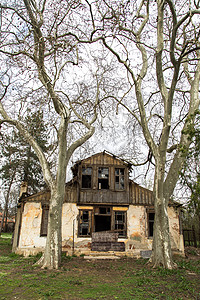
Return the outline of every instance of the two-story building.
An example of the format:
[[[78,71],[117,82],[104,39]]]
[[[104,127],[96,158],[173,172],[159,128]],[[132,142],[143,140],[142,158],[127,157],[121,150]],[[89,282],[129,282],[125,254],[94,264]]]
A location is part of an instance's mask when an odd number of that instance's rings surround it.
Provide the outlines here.
[[[129,179],[129,175],[131,168],[131,164],[104,151],[82,160],[76,162],[72,169],[73,175],[73,179],[66,184],[66,192],[62,212],[62,249],[70,254],[73,253],[79,254],[83,253],[87,254],[93,251],[115,251],[123,253],[127,255],[135,255],[139,256],[141,250],[151,250],[152,244],[154,217],[154,204],[152,191],[144,188]],[[25,191],[20,197],[16,222],[13,249],[16,253],[21,253],[25,255],[33,254],[43,251],[45,246],[47,233],[48,215],[48,211],[50,196],[50,192],[45,190],[33,195],[27,195]],[[180,207],[177,203],[171,202],[168,208],[171,242],[173,249],[182,253],[184,249],[180,223]]]

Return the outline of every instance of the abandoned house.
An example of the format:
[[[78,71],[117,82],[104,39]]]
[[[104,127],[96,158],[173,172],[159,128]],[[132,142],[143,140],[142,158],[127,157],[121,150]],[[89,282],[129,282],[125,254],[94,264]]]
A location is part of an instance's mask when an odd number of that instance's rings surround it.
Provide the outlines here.
[[[120,252],[132,256],[139,256],[141,252],[149,251],[152,247],[154,216],[153,193],[149,190],[142,187],[129,179],[129,174],[131,170],[131,164],[105,151],[76,162],[72,169],[73,175],[73,179],[66,184],[66,192],[62,212],[62,250],[70,254],[88,254],[92,251],[111,251]],[[33,195],[28,195],[26,183],[22,186],[20,198],[18,204],[18,210],[15,227],[15,232],[13,244],[13,250],[17,253],[26,255],[35,254],[44,250],[47,235],[48,213],[50,193],[47,189]],[[172,249],[184,254],[183,240],[181,231],[180,216],[181,206],[174,202],[170,202],[168,209],[170,232]]]

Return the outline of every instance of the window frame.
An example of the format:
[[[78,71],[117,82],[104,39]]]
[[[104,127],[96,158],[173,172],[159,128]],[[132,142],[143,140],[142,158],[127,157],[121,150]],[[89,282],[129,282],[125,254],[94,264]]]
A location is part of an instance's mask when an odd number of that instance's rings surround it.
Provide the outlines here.
[[[154,227],[155,215],[155,211],[153,210],[147,210],[147,217],[148,233],[148,238],[151,239],[153,238],[153,234],[151,235],[150,232],[151,231],[150,226],[152,229],[152,233],[155,233],[154,232]],[[152,219],[150,219],[150,214],[154,215],[154,218]],[[149,225],[152,224],[151,226]]]
[[[93,215],[92,217],[93,209],[79,209],[78,222],[78,237],[90,238],[92,235],[92,221]],[[88,227],[89,233],[88,235],[81,234],[81,224],[83,224],[84,223],[88,223]],[[81,222],[81,219],[84,212],[88,211],[86,212],[88,212],[88,222]]]
[[[118,210],[114,211],[116,210],[113,210],[113,218],[114,220],[113,225],[113,229],[114,231],[119,233],[119,231],[123,231],[124,233],[123,235],[119,235],[118,238],[127,238],[127,211],[121,210],[123,211]],[[124,220],[123,220],[117,224],[116,221],[117,221],[116,218],[117,213],[119,213],[123,214],[123,216]],[[114,229],[116,228],[116,225],[122,225],[123,223],[124,229],[122,230],[118,229]]]
[[[41,221],[40,232],[40,236],[43,237],[47,236],[48,230],[48,222],[49,210],[49,206],[47,205],[42,205],[42,212]]]
[[[117,233],[122,229],[115,229],[116,221],[116,217],[117,213],[120,213],[124,215],[124,220],[118,223],[119,225],[123,224],[123,229],[121,230],[125,233],[124,234],[120,236],[119,234],[118,238],[121,239],[126,239],[127,237],[127,210],[113,210],[113,206],[101,206],[103,205],[96,206],[96,205],[92,207],[94,208],[79,208],[78,221],[78,237],[83,238],[91,238],[93,232],[96,232],[94,226],[94,220],[96,215],[101,216],[110,216],[111,218],[111,232],[117,232]],[[83,211],[88,211],[89,215],[88,222],[89,233],[90,234],[86,235],[81,234],[81,215]],[[106,208],[106,213],[102,212],[101,210],[102,208]]]
[[[109,167],[99,166],[97,169],[97,184],[98,190],[109,190],[110,188],[110,169]],[[108,177],[104,178],[101,176],[100,178],[99,174],[99,170],[102,169],[107,169],[108,171]],[[102,188],[102,184],[100,189],[99,187],[101,182],[98,181],[100,180],[105,182],[106,180],[107,182],[107,188]],[[101,174],[103,174],[102,172]]]
[[[125,189],[125,168],[123,167],[118,167],[114,169],[114,180],[115,190],[120,191],[124,191]],[[117,181],[116,183],[116,177],[120,178],[119,179],[118,184],[119,182],[119,186],[117,189],[116,185]],[[122,188],[120,188],[120,183],[122,177],[123,179],[123,183],[124,187]],[[123,170],[124,171],[123,175],[120,174],[120,170]],[[116,170],[119,170],[119,175],[116,175]]]
[[[92,189],[93,179],[93,168],[90,166],[82,166],[81,173],[81,189]],[[83,187],[83,176],[90,176],[91,178],[90,183],[90,187]],[[91,175],[89,174],[83,174],[83,169],[91,169]]]

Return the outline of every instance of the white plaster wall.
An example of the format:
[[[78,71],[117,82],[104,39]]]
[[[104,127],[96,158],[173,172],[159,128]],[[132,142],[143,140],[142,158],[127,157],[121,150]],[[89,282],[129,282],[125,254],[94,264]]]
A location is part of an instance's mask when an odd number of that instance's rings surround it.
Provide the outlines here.
[[[142,239],[144,235],[145,227],[145,211],[143,206],[138,206],[130,205],[128,210],[127,213],[127,235],[129,239],[138,238]]]
[[[41,237],[40,235],[42,212],[42,208],[40,203],[25,203],[24,210],[22,214],[22,220],[20,237],[18,249],[33,248],[38,248],[40,252],[45,246],[46,242],[46,237]],[[77,205],[73,203],[64,203],[62,213],[62,244],[64,250],[71,249],[73,244],[73,222],[74,224],[74,238],[75,248],[89,249],[91,245],[91,238],[78,238],[78,220],[77,215],[78,217],[79,211]]]
[[[45,247],[46,239],[46,237],[40,237],[40,231],[42,212],[41,203],[26,203],[24,207],[24,210],[22,214],[22,220],[20,237],[19,244],[19,248],[30,247]]]
[[[130,205],[127,211],[127,239],[119,239],[119,241],[125,242],[126,247],[126,251],[130,252],[139,249],[152,249],[152,239],[148,237],[148,229],[146,209],[144,206],[138,206]],[[40,237],[40,232],[42,212],[41,203],[26,203],[24,209],[22,216],[22,224],[19,244],[19,248],[45,248],[46,237]],[[75,250],[79,250],[83,252],[91,249],[91,238],[78,238],[78,219],[79,209],[75,203],[64,203],[62,213],[62,242],[63,250],[67,251],[72,249],[73,243],[73,237]],[[172,248],[179,249],[180,240],[179,229],[179,222],[178,215],[172,207],[168,208],[170,232],[172,243]],[[74,225],[74,236],[73,233],[73,223]]]
[[[76,204],[74,203],[65,203],[63,204],[62,217],[62,245],[64,250],[67,250],[72,248],[73,244],[73,238],[74,240],[74,244],[75,248],[86,249],[90,249],[91,243],[91,238],[79,238],[78,235],[78,220],[79,210]],[[74,225],[74,234],[73,231],[73,223]]]
[[[146,210],[144,206],[138,206],[130,205],[128,210],[127,213],[127,240],[125,240],[126,248],[127,251],[130,251],[134,249],[151,249],[152,245],[152,240],[147,238],[148,233],[147,232],[147,219]]]
[[[71,240],[72,242],[73,236],[73,223],[74,225],[74,236],[77,236],[78,220],[77,222],[78,209],[76,204],[72,203],[65,203],[63,204],[62,215],[62,240],[65,241]]]
[[[171,243],[172,249],[179,249],[180,247],[180,230],[178,212],[172,207],[168,207],[169,225],[170,231]]]

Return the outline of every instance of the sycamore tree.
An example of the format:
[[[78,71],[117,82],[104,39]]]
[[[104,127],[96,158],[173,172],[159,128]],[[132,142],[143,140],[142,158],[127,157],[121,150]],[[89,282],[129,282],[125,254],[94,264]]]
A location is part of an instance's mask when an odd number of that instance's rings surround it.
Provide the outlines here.
[[[71,29],[75,31],[81,21],[79,12],[83,10],[81,1],[58,1],[12,0],[1,2],[1,29],[0,58],[3,69],[1,73],[1,81],[0,122],[1,126],[15,126],[19,133],[34,150],[40,162],[44,179],[51,192],[51,196],[49,208],[48,235],[44,254],[40,262],[42,266],[50,269],[59,268],[61,261],[61,213],[65,192],[66,170],[71,157],[75,150],[90,138],[94,132],[94,123],[97,117],[98,107],[106,92],[102,87],[102,74],[106,74],[106,65],[102,66],[94,54],[77,43],[75,38],[67,34]],[[49,138],[54,146],[53,152],[54,162],[53,169],[50,168],[49,157],[45,155],[37,141],[25,125],[22,118],[31,106],[31,111],[42,111],[49,131]]]
[[[190,147],[186,153],[183,153],[187,156],[180,174],[181,179],[181,183],[183,190],[183,192],[186,196],[189,193],[186,205],[184,224],[186,229],[192,225],[197,229],[196,232],[198,232],[199,239],[200,241],[200,162],[200,112],[198,111],[195,117],[195,121],[194,125],[187,128],[187,133],[191,139],[191,143]]]
[[[199,106],[200,58],[200,33],[199,28],[200,2],[195,0],[187,1],[158,0],[154,1],[145,0],[127,1],[102,0],[98,1],[84,1],[85,6],[83,18],[91,28],[90,33],[83,32],[79,23],[80,33],[72,32],[72,36],[76,38],[79,43],[93,43],[101,41],[105,48],[115,59],[116,73],[112,74],[116,79],[117,69],[121,70],[119,81],[126,80],[127,96],[117,100],[118,104],[123,106],[134,119],[136,119],[142,130],[144,139],[149,149],[149,158],[154,164],[154,183],[153,192],[154,196],[155,216],[153,246],[151,261],[155,267],[160,265],[170,269],[175,267],[172,257],[171,249],[167,208],[177,182],[185,157],[183,150],[188,151],[191,141],[188,137],[187,128],[193,124],[195,113]]]

